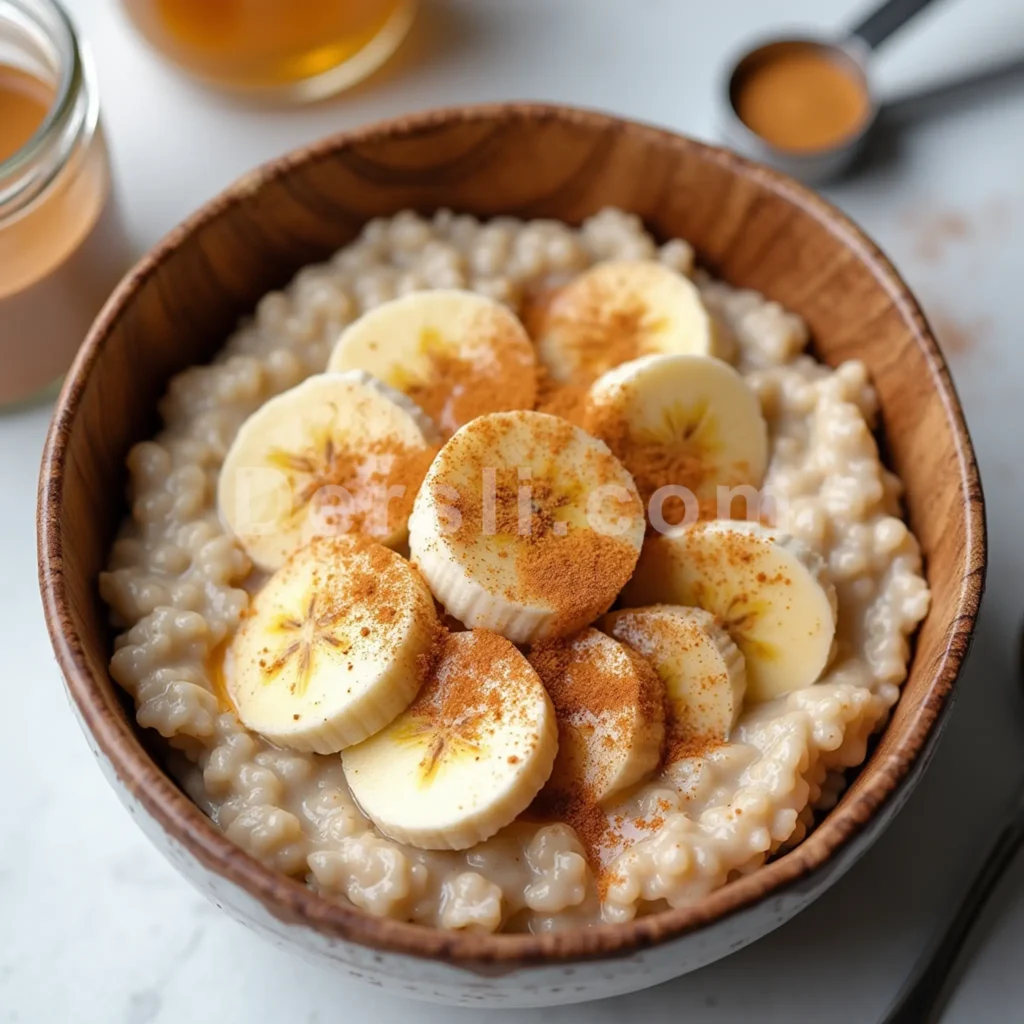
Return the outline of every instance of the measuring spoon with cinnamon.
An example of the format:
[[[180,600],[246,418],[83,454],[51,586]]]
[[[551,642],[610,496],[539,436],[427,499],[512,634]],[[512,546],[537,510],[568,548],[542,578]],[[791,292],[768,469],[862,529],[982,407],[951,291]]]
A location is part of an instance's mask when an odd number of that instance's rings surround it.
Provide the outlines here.
[[[725,141],[738,150],[806,182],[816,184],[829,180],[844,172],[857,157],[876,122],[879,109],[869,78],[871,53],[933,0],[888,0],[838,41],[807,36],[776,38],[761,41],[729,65],[725,81]]]

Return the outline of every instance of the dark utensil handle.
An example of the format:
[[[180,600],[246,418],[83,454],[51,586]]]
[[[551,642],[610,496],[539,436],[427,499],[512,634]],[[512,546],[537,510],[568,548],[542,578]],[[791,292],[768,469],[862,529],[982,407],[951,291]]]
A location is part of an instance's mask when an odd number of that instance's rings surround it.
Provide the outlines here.
[[[880,1024],[933,1024],[938,1020],[950,993],[954,967],[969,935],[988,899],[1024,842],[1024,787],[1018,794],[973,882],[949,921],[933,938]]]
[[[849,36],[859,38],[871,49],[875,49],[915,15],[930,4],[934,0],[888,0],[884,4],[869,15],[857,26],[849,32]]]

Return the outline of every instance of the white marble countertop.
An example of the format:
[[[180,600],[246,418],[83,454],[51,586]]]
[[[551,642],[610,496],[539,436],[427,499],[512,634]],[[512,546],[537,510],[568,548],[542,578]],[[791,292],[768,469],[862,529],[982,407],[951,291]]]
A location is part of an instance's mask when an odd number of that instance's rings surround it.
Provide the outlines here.
[[[735,1024],[826,1020],[836,1024],[874,1022],[981,849],[987,828],[1024,769],[1024,703],[1015,691],[1012,647],[1024,600],[1024,546],[1015,542],[1024,483],[1021,460],[1024,282],[1024,82],[1010,90],[909,128],[854,180],[829,190],[829,196],[865,226],[901,267],[943,336],[977,446],[987,493],[993,555],[982,623],[949,731],[921,787],[886,835],[851,873],[813,907],[764,941],[710,968],[646,993],[577,1008],[505,1013],[506,1021],[598,1024],[629,1018]],[[409,1004],[336,977],[263,943],[196,895],[144,839],[102,779],[67,708],[41,619],[32,537],[37,464],[50,409],[39,407],[0,417],[0,667],[6,699],[0,746],[0,778],[7,779],[0,829],[0,1021],[57,1024],[325,1023],[371,1017],[376,1021],[476,1024],[494,1015]],[[124,24],[114,0],[67,0],[97,58],[107,124],[135,240],[145,249],[187,213],[253,164],[333,130],[431,105],[509,98],[547,99],[603,108],[714,138],[715,85],[722,60],[746,37],[784,24],[839,29],[862,5],[853,0],[721,0],[709,5],[660,0],[434,0],[394,63],[350,95],[309,109],[267,111],[198,90],[153,59]],[[1024,52],[1024,5],[1018,0],[945,0],[878,57],[879,82],[890,93],[989,60]],[[980,948],[946,1016],[949,1023],[1018,1021],[1024,994],[1024,859],[1002,887],[983,928]]]

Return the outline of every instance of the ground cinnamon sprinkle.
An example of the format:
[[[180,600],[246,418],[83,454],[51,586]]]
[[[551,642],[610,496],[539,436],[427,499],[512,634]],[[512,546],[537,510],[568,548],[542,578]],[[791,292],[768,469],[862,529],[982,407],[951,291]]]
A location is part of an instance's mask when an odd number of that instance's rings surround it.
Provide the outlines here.
[[[539,363],[537,371],[536,409],[541,412],[561,417],[578,426],[585,427],[584,421],[590,383],[559,383],[552,378],[546,367]]]
[[[524,814],[522,819],[542,823],[557,822],[566,824],[575,832],[583,848],[585,857],[594,875],[599,899],[604,901],[611,886],[621,879],[612,867],[617,858],[636,843],[656,833],[665,823],[665,813],[671,809],[663,800],[659,806],[661,813],[647,818],[630,816],[588,801],[578,793],[550,792],[544,790]]]
[[[723,739],[709,734],[695,735],[688,731],[683,721],[674,717],[670,720],[667,736],[664,764],[669,765],[688,758],[704,757],[725,744]]]
[[[317,596],[320,615],[337,623],[352,619],[357,611],[361,622],[367,614],[372,625],[360,625],[359,634],[368,637],[377,626],[383,629],[393,625],[399,615],[399,608],[412,603],[414,590],[408,577],[409,566],[401,556],[368,537],[360,536],[345,536],[337,538],[323,537],[314,539],[309,545],[317,561],[312,577],[310,593]],[[279,572],[289,572],[288,563]],[[423,594],[430,593],[423,583]]]
[[[588,384],[610,369],[645,354],[649,349],[650,317],[648,308],[640,297],[618,290],[596,287],[594,281],[583,276],[565,286],[549,300],[541,322],[536,325],[536,335],[561,334],[563,347],[571,353],[575,368],[571,383]]]
[[[641,817],[634,819],[634,825],[639,829],[644,830],[655,831],[664,826],[665,818],[661,815],[656,815],[648,819]]]
[[[526,593],[548,600],[558,611],[552,629],[554,633],[563,634],[583,627],[605,611],[628,579],[636,563],[637,553],[633,546],[617,538],[575,528],[565,537],[551,536],[525,548],[518,559],[520,576]]]
[[[443,340],[424,331],[423,349],[429,355],[430,371],[425,379],[419,376],[406,380],[401,369],[394,374],[394,384],[407,394],[435,422],[445,438],[451,436],[459,427],[485,413],[533,408],[536,398],[535,358],[532,347],[518,322],[509,313],[507,323],[492,316],[478,317],[466,330],[468,344],[457,350]]]
[[[598,804],[588,800],[580,793],[544,788],[524,814],[522,819],[542,823],[564,823],[573,829],[583,847],[586,860],[598,881],[599,890],[603,896],[602,886],[610,851],[615,850],[621,837],[621,832],[614,817]]]
[[[559,751],[551,777],[532,807],[530,814],[543,820],[563,821],[575,830],[603,892],[607,887],[606,864],[624,848],[626,819],[603,808],[599,799],[608,782],[602,771],[607,753],[593,748],[597,730],[604,732],[605,747],[631,741],[625,732],[632,728],[637,709],[642,719],[653,723],[660,730],[664,714],[661,684],[652,667],[636,652],[588,628],[573,638],[540,642],[531,649],[530,661],[547,689],[556,710],[559,732]],[[613,643],[616,657],[608,657],[608,650],[600,645]]]
[[[417,658],[417,675],[421,682],[421,687],[433,677],[442,658],[448,647],[448,641],[451,635],[443,623],[435,620],[431,628],[431,641],[428,649]]]
[[[692,493],[696,500],[694,510],[697,520],[716,519],[723,511],[730,518],[743,519],[759,510],[748,508],[746,501],[741,515],[732,516],[733,509],[718,509],[718,487],[738,487],[749,479],[749,469],[745,463],[722,465],[717,463],[714,452],[702,445],[699,433],[699,424],[678,424],[664,436],[638,434],[627,415],[628,396],[613,404],[597,402],[588,397],[582,413],[582,427],[605,443],[633,476],[645,507],[649,507],[652,496],[663,487],[679,486]],[[679,495],[671,495],[661,505],[661,514],[667,524],[673,526],[684,522],[687,512],[685,501]]]
[[[638,298],[630,297],[623,303],[621,294],[597,289],[589,282],[577,287],[571,281],[564,286],[543,288],[528,298],[523,309],[523,322],[534,341],[548,334],[561,336],[563,350],[571,355],[573,365],[563,379],[555,379],[541,363],[538,367],[536,410],[561,417],[579,426],[584,426],[586,400],[590,387],[596,379],[609,369],[644,354],[649,348],[646,337],[650,327],[647,309]]]
[[[629,671],[610,671],[609,659],[589,656],[581,641],[592,641],[602,635],[592,628],[568,639],[542,641],[531,648],[529,659],[548,691],[560,719],[568,720],[586,713],[596,716],[619,714],[639,703],[643,712],[651,716],[659,712],[648,688],[639,685],[651,670],[647,663],[624,646],[619,649],[627,656]]]
[[[698,623],[691,621],[669,623],[663,616],[672,614],[658,609],[637,609],[618,612],[607,624],[608,632],[625,645],[630,645],[641,655],[648,659],[662,676],[665,698],[665,736],[663,768],[682,759],[705,756],[723,743],[728,723],[723,723],[721,734],[708,726],[716,717],[708,703],[709,698],[728,684],[724,673],[708,672],[699,677],[686,660],[686,653],[695,649],[701,642]],[[685,695],[673,691],[672,673],[678,672],[685,666],[687,670]]]
[[[336,654],[350,655],[354,647],[370,638],[377,649],[386,649],[396,644],[395,626],[399,619],[414,622],[426,647],[415,669],[421,681],[429,672],[436,657],[438,622],[428,588],[400,555],[369,538],[356,535],[334,537],[318,537],[291,557],[271,579],[279,582],[295,579],[301,601],[271,605],[260,613],[249,616],[231,641],[232,658],[222,661],[223,683],[216,674],[216,666],[211,666],[210,680],[215,691],[221,684],[229,695],[232,687],[228,671],[241,650],[257,669],[264,683],[286,680],[291,693],[304,693],[312,676],[315,650],[321,639],[327,639]],[[257,631],[253,638],[258,647],[245,639],[252,630]],[[352,672],[352,660],[346,666]]]
[[[519,312],[520,319],[530,338],[536,340],[544,328],[550,313],[551,306],[556,297],[565,285],[565,280],[559,283],[552,280],[548,280],[541,284],[530,287],[523,296]]]
[[[588,402],[584,412],[584,428],[604,442],[632,474],[645,506],[649,505],[652,495],[662,487],[674,485],[685,487],[700,499],[709,497],[703,492],[709,480],[709,464],[706,455],[694,444],[687,444],[685,439],[637,439],[624,412],[618,407]],[[662,515],[671,526],[683,521],[686,510],[681,498],[673,496],[665,502]],[[721,481],[711,480],[712,486]]]
[[[629,540],[597,532],[581,514],[591,495],[578,489],[579,469],[599,485],[624,481],[620,466],[609,454],[589,445],[578,457],[585,466],[560,465],[559,458],[580,440],[577,429],[566,422],[552,417],[535,416],[532,426],[537,450],[524,453],[523,461],[535,466],[541,454],[549,456],[550,471],[521,478],[519,465],[489,466],[514,422],[510,417],[476,420],[474,436],[461,435],[468,463],[474,468],[468,486],[456,487],[457,497],[448,500],[462,519],[453,537],[469,547],[478,544],[491,548],[503,538],[516,539],[510,560],[515,579],[506,586],[509,597],[531,597],[556,611],[549,633],[566,635],[584,627],[606,610],[632,573],[639,552]],[[641,516],[643,511],[634,493],[621,498],[609,492],[599,511],[611,520]],[[488,469],[493,474],[488,482],[483,475]]]
[[[438,450],[438,446],[408,446],[389,438],[371,441],[359,450],[337,446],[332,436],[327,434],[308,451],[296,453],[279,450],[271,453],[269,462],[288,474],[293,497],[292,517],[309,516],[315,533],[356,533],[376,537],[389,537],[408,519],[417,492]],[[400,494],[387,500],[389,488],[401,488]]]
[[[496,634],[483,630],[475,630],[468,633],[450,634],[445,631],[439,632],[434,649],[436,661],[419,694],[408,710],[409,715],[426,717],[433,722],[450,724],[461,723],[460,732],[467,741],[481,739],[480,727],[487,724],[492,730],[502,719],[503,691],[508,698],[510,686],[515,686],[515,672],[509,670],[521,656],[512,644]]]
[[[536,678],[522,655],[509,641],[484,629],[450,634],[441,627],[435,647],[435,660],[417,697],[396,725],[399,739],[428,740],[420,767],[427,778],[448,758],[464,756],[480,758],[486,739],[518,719],[525,719]],[[513,754],[507,762],[515,765],[520,759]]]
[[[737,530],[722,530],[714,534],[715,542],[709,543],[701,541],[713,527],[703,525],[692,532],[686,531],[684,545],[664,544],[666,556],[683,560],[691,566],[694,587],[710,587],[718,592],[731,594],[730,603],[737,608],[748,603],[749,595],[737,589],[731,570],[744,569],[750,580],[759,589],[776,586],[791,586],[792,582],[784,573],[776,572],[770,576],[757,568],[767,553],[766,541],[760,535]],[[728,621],[728,617],[717,612],[728,630],[738,623]]]

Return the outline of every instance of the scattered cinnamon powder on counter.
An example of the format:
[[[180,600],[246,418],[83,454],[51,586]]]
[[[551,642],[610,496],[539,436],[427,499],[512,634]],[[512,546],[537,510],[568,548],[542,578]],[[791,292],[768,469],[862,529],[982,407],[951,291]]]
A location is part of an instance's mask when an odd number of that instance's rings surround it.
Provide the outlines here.
[[[908,212],[902,217],[902,224],[913,233],[914,254],[924,262],[936,264],[942,261],[950,248],[966,241],[975,233],[974,225],[962,211],[922,207]]]
[[[937,340],[945,353],[954,357],[968,355],[991,334],[993,325],[990,318],[982,317],[967,321],[962,321],[941,308],[929,302],[928,307],[932,311],[929,315],[929,320]]]

